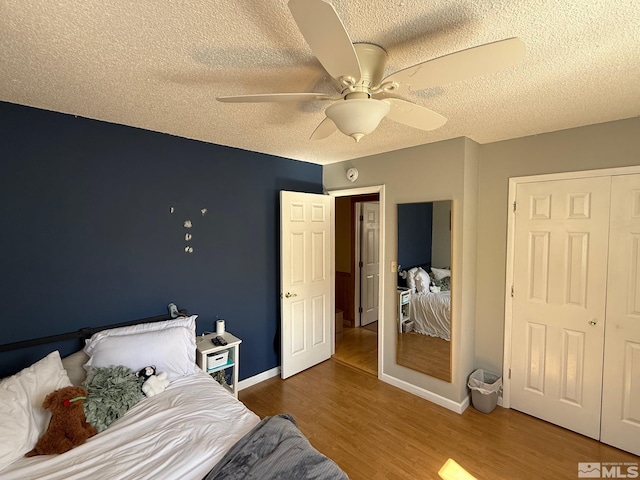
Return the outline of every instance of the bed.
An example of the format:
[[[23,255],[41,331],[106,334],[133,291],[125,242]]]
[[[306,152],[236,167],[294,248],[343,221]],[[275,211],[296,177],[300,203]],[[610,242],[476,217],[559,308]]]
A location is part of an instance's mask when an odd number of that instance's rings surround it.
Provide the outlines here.
[[[62,359],[57,350],[16,373],[0,380],[0,477],[4,480],[35,478],[53,480],[90,478],[94,480],[119,478],[148,479],[296,478],[347,479],[347,475],[332,461],[314,449],[297,427],[293,418],[285,414],[261,419],[195,364],[195,315],[178,319],[155,317],[153,322],[143,320],[133,325],[92,332],[83,349]],[[45,395],[64,386],[82,384],[90,392],[85,402],[89,402],[97,372],[119,367],[132,371],[142,364],[157,365],[158,372],[167,372],[171,382],[162,393],[149,397],[143,397],[99,433],[64,454],[24,457],[47,427],[50,415],[41,405]],[[119,366],[113,366],[115,357]]]
[[[413,332],[441,338],[450,342],[450,304],[451,302],[450,291],[441,291],[439,292],[412,292],[410,300],[410,317],[413,322]]]
[[[450,269],[429,268],[430,274],[421,267],[414,267],[406,271],[407,288],[411,291],[409,306],[409,315],[413,323],[413,331],[417,333],[437,337],[450,341],[450,316],[451,308],[450,279],[451,273]]]

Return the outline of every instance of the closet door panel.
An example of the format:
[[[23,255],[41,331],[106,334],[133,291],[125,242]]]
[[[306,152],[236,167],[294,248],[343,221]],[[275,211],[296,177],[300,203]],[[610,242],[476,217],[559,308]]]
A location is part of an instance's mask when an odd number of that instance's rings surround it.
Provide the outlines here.
[[[514,293],[512,306],[511,407],[596,439],[600,433],[602,373],[610,192],[610,177],[591,178],[529,183],[518,185],[516,195],[514,266]]]
[[[610,246],[607,291],[607,298],[602,406],[601,441],[640,456],[640,175],[613,176],[612,185],[610,228]]]

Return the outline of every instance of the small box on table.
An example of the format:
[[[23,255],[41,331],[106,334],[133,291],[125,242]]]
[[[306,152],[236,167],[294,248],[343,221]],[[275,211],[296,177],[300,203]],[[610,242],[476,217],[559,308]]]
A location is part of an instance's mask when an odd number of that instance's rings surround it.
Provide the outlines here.
[[[215,353],[207,356],[207,368],[210,369],[216,368],[224,365],[228,362],[229,350],[224,351]]]

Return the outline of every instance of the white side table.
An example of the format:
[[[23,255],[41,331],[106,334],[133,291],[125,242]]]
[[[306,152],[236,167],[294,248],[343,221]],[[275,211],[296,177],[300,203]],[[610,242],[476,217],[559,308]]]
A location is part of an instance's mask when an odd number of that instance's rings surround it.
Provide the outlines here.
[[[410,300],[411,296],[411,292],[408,288],[402,287],[397,287],[397,296],[398,300],[397,305],[397,309],[398,333],[403,333],[403,328],[402,330],[403,323],[410,321],[409,308]]]
[[[227,379],[228,384],[227,388],[237,399],[238,393],[239,346],[242,340],[226,331],[222,336],[226,341],[228,345],[220,346],[214,345],[212,341],[217,335],[216,333],[196,337],[196,345],[197,349],[196,356],[196,363],[204,371],[211,374],[221,371],[227,372],[231,368],[230,383]],[[209,367],[216,359],[225,352],[229,352],[225,363]]]

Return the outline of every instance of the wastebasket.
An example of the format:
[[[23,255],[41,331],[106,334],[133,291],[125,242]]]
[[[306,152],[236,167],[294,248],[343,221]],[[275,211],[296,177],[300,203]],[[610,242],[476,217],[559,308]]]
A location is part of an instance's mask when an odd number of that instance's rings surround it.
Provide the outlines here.
[[[493,411],[497,405],[498,395],[502,385],[502,378],[497,374],[481,369],[477,369],[469,376],[468,385],[472,392],[472,404],[475,409],[485,413],[489,413]]]

